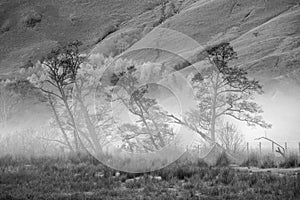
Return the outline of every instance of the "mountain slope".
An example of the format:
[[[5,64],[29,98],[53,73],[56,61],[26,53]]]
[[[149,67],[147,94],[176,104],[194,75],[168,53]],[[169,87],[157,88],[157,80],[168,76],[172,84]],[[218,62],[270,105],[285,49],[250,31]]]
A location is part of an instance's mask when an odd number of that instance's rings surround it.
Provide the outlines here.
[[[274,133],[278,138],[288,125],[290,138],[295,137],[295,133],[300,127],[293,124],[300,124],[300,114],[295,113],[295,110],[300,109],[300,55],[300,8],[299,0],[178,0],[171,0],[163,7],[158,0],[104,0],[98,1],[64,0],[43,1],[35,0],[31,1],[27,0],[20,4],[15,0],[5,0],[0,3],[0,21],[1,29],[0,42],[2,46],[0,50],[0,76],[6,75],[17,70],[30,59],[34,60],[40,57],[59,43],[79,39],[84,42],[83,50],[91,55],[102,54],[118,56],[144,61],[161,62],[170,73],[179,70],[185,73],[195,67],[202,66],[204,57],[203,48],[225,41],[230,42],[238,54],[238,59],[229,64],[249,69],[250,75],[263,83],[266,94],[258,99],[266,111],[265,118],[274,124]],[[28,19],[28,15],[32,19],[29,24],[33,23],[34,27],[24,27],[24,20]],[[289,122],[283,123],[279,113],[283,116],[291,116]]]
[[[8,73],[17,69],[29,60],[35,61],[47,53],[59,43],[64,43],[77,39],[81,40],[84,44],[83,50],[87,50],[103,39],[107,35],[117,30],[120,24],[126,22],[139,14],[145,10],[151,9],[157,5],[158,0],[131,0],[129,1],[119,0],[50,0],[1,0],[0,5],[0,74]]]
[[[300,127],[300,113],[295,110],[300,110],[300,55],[299,41],[300,33],[300,10],[299,1],[293,0],[282,1],[278,0],[269,1],[259,0],[254,1],[248,0],[241,1],[235,0],[231,1],[223,0],[201,0],[190,4],[173,16],[152,30],[131,46],[121,56],[142,61],[148,61],[159,62],[174,70],[185,68],[183,71],[189,71],[189,68],[201,66],[203,63],[204,56],[201,56],[204,48],[224,41],[231,42],[238,55],[238,59],[230,64],[248,69],[251,76],[261,81],[264,87],[265,94],[257,99],[263,107],[265,111],[264,118],[274,125],[270,131],[273,138],[277,138],[283,140],[289,139],[294,140],[298,138],[296,134]],[[265,133],[260,129],[254,130],[240,125],[243,132],[247,135],[247,139],[252,139]],[[97,51],[102,44],[100,43],[91,53],[101,53],[101,51]]]

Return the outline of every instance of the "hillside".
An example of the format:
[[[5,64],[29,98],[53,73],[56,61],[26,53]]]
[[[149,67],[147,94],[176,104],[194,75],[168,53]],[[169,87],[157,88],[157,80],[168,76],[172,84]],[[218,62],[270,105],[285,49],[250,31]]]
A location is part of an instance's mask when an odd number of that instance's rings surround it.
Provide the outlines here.
[[[278,0],[268,1],[235,1],[217,0],[207,1],[199,0],[189,4],[143,37],[120,56],[143,61],[160,62],[174,70],[186,67],[183,71],[188,71],[188,68],[201,67],[203,58],[202,53],[204,48],[224,41],[231,42],[238,55],[238,60],[230,64],[248,69],[251,76],[261,81],[264,87],[265,94],[257,99],[265,111],[264,117],[274,125],[270,132],[270,136],[283,141],[288,140],[298,140],[295,133],[299,131],[300,113],[295,111],[300,109],[300,67],[299,45],[300,27],[300,9],[299,2],[294,0],[282,1]],[[265,134],[263,129],[254,130],[240,125],[248,140]],[[106,42],[115,38],[119,39],[117,33],[95,47],[92,53],[102,53],[102,46],[106,46]],[[139,16],[130,21],[136,22]]]
[[[179,0],[168,1],[164,7],[156,0],[90,0],[86,1],[76,0],[55,0],[51,1],[27,0],[22,1],[12,0],[5,0],[0,3],[0,23],[1,27],[0,44],[0,76],[4,77],[17,70],[30,60],[34,61],[40,58],[53,47],[59,44],[76,39],[83,41],[84,45],[82,50],[92,55],[99,53],[117,55],[142,61],[151,61],[163,63],[171,71],[185,68],[183,71],[195,66],[201,66],[203,59],[202,52],[205,47],[224,41],[231,42],[238,55],[238,60],[230,64],[249,69],[250,75],[264,83],[265,95],[258,99],[263,106],[266,112],[265,118],[275,124],[273,132],[279,139],[283,130],[289,138],[295,138],[295,132],[300,128],[294,124],[300,124],[300,115],[294,111],[300,107],[300,55],[300,5],[298,0]],[[287,118],[289,122],[283,122],[278,113]]]
[[[87,50],[96,44],[108,34],[117,30],[119,25],[129,20],[133,17],[138,15],[146,9],[150,9],[157,5],[158,0],[132,0],[128,1],[120,0],[89,0],[85,1],[79,0],[53,0],[49,1],[43,0],[4,0],[0,2],[0,42],[1,46],[0,53],[0,74],[9,73],[26,64],[28,60],[34,61],[44,55],[59,43],[65,43],[76,39],[81,40],[84,44],[83,50]]]

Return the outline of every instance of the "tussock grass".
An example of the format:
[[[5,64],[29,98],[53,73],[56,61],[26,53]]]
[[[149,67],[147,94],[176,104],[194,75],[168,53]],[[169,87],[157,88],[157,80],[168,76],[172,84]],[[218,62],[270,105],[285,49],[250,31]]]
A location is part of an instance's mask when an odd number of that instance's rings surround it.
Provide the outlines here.
[[[255,199],[259,198],[270,199],[295,199],[300,197],[299,189],[300,175],[294,176],[280,176],[269,173],[256,173],[240,172],[228,167],[207,167],[201,159],[195,162],[179,160],[165,168],[154,172],[133,174],[123,172],[118,173],[114,170],[93,161],[94,160],[86,155],[82,155],[79,158],[70,156],[64,159],[47,157],[35,158],[16,158],[9,156],[0,158],[0,200],[9,199],[121,199],[219,199]]]

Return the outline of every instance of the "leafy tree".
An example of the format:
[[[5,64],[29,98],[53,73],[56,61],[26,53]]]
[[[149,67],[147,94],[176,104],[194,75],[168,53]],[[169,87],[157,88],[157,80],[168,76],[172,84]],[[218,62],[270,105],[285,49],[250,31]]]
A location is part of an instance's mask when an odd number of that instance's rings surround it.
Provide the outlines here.
[[[97,87],[99,82],[102,65],[100,66],[93,66],[87,63],[84,63],[84,57],[79,54],[79,47],[81,44],[78,40],[65,46],[52,50],[42,62],[38,63],[29,79],[35,86],[47,95],[48,101],[53,112],[56,123],[60,129],[65,142],[69,149],[74,152],[83,149],[90,148],[97,153],[102,154],[101,137],[102,131],[98,124],[102,123],[104,126],[106,119],[101,115],[105,115],[105,111],[103,107],[97,107],[96,112],[91,112],[90,105],[90,101],[87,100]],[[102,64],[106,62],[103,57],[101,62],[98,63]]]
[[[237,54],[229,44],[230,43],[223,43],[207,50],[208,58],[211,66],[203,70],[201,74],[197,74],[193,77],[192,82],[195,90],[196,98],[198,102],[198,112],[191,112],[191,118],[196,117],[201,120],[198,123],[202,129],[210,132],[210,136],[213,141],[215,141],[216,124],[218,120],[226,116],[246,123],[250,126],[258,125],[264,128],[269,128],[271,125],[265,122],[260,114],[264,111],[262,109],[254,100],[254,94],[263,94],[262,87],[257,80],[247,78],[247,72],[245,69],[237,67],[232,67],[228,66],[230,61],[237,58]]]
[[[111,83],[113,86],[114,95],[112,95],[112,101],[119,102],[126,107],[129,112],[135,117],[135,123],[124,123],[118,127],[123,143],[123,148],[130,151],[152,152],[162,148],[173,139],[174,133],[173,129],[171,126],[171,119],[167,116],[167,112],[160,106],[155,98],[151,97],[151,92],[155,92],[156,89],[154,84],[148,84],[140,86],[139,79],[139,73],[135,65],[128,65],[125,69],[118,73],[114,73],[111,77]]]
[[[197,108],[188,112],[184,120],[181,120],[172,115],[175,122],[186,126],[199,134],[206,140],[212,143],[216,143],[216,136],[217,124],[225,118],[232,118],[239,121],[247,123],[250,126],[255,126],[257,125],[264,128],[269,128],[272,126],[264,121],[261,115],[263,111],[261,107],[254,101],[254,95],[263,93],[262,87],[257,80],[248,78],[246,70],[242,68],[229,66],[229,62],[237,58],[237,54],[230,45],[229,43],[222,43],[206,50],[209,67],[205,67],[201,72],[194,75],[191,80],[195,94],[195,98],[197,102]]]

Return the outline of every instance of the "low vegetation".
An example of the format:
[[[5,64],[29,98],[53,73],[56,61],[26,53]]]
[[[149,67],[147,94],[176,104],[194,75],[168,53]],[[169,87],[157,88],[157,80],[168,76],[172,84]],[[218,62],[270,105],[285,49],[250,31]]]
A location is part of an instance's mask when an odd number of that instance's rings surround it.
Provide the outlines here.
[[[43,16],[35,11],[31,11],[33,12],[29,13],[23,17],[22,21],[23,21],[25,27],[30,28],[34,28],[37,24],[41,22],[42,18],[42,17]]]
[[[183,161],[179,160],[165,168],[154,172],[139,174],[134,174],[118,172],[103,165],[92,157],[88,156],[70,156],[67,158],[41,157],[37,158],[33,157],[29,158],[21,157],[4,156],[0,160],[0,200],[13,199],[296,199],[300,197],[300,191],[298,190],[300,182],[300,175],[280,175],[268,173],[251,173],[240,171],[227,167],[209,167],[203,161],[191,162]]]
[[[260,157],[259,155],[255,153],[251,153],[248,157],[242,164],[242,166],[251,167],[268,168],[291,168],[300,167],[299,157],[295,154],[291,154],[284,158],[278,158],[274,156],[268,155]]]

